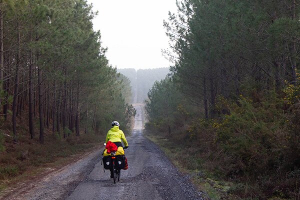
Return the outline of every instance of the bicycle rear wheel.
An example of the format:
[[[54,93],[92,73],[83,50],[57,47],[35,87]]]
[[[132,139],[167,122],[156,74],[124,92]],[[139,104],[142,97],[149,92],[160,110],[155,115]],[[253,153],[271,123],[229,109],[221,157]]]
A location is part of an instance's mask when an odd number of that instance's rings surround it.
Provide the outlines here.
[[[118,181],[120,181],[121,170],[119,168],[118,173]]]
[[[115,167],[114,163],[113,165],[113,176],[114,184],[115,184],[118,177],[117,170]]]

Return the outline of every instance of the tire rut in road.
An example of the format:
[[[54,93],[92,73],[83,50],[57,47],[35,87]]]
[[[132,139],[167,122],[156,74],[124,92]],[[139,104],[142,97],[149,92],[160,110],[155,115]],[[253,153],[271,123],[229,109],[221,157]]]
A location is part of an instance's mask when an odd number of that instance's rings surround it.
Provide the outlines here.
[[[76,180],[69,184],[68,183],[68,188],[67,188],[65,193],[59,198],[62,199],[66,199],[75,189],[83,180],[87,179],[87,176],[91,173],[94,168],[94,167],[99,161],[101,157],[100,158],[100,153],[101,152],[97,153],[95,157],[91,160],[90,160],[88,164],[83,171],[82,171],[80,176],[81,178]]]
[[[145,138],[143,147],[147,152],[151,152],[152,157],[147,164],[150,166],[145,167],[141,176],[143,180],[150,182],[155,185],[158,192],[163,199],[202,199],[202,193],[196,190],[194,186],[190,181],[189,177],[180,173],[170,160],[166,156],[159,148],[158,146],[151,141]]]

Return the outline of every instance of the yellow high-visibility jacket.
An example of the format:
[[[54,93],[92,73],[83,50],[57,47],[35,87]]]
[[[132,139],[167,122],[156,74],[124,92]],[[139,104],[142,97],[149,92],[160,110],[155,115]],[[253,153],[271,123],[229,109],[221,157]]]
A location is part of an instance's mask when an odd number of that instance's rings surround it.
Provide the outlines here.
[[[127,146],[128,146],[128,143],[126,139],[125,135],[122,130],[119,129],[119,126],[115,126],[111,128],[108,132],[106,138],[106,144],[108,141],[115,142],[119,142],[123,141],[124,145]]]

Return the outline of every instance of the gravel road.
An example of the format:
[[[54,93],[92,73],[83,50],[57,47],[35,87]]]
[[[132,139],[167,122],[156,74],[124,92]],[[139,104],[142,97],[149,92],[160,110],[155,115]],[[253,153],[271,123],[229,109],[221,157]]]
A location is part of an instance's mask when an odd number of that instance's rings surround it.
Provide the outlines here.
[[[115,184],[111,178],[109,170],[104,170],[101,164],[101,156],[102,148],[88,155],[75,163],[69,165],[57,172],[50,174],[42,180],[34,185],[33,189],[19,192],[6,199],[45,199],[90,200],[120,199],[121,200],[155,200],[170,199],[174,200],[193,199],[202,199],[201,194],[190,182],[188,177],[180,173],[156,145],[143,136],[143,118],[142,105],[135,105],[137,112],[135,123],[135,127],[131,136],[127,138],[130,147],[125,152],[128,160],[129,170],[121,170],[121,180]]]

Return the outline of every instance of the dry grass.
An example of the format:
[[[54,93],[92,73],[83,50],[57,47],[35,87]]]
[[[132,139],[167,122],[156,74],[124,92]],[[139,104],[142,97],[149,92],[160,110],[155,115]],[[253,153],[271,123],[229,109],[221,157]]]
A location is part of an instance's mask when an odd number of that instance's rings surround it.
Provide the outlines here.
[[[10,127],[7,125],[1,127],[5,140],[4,146],[5,150],[0,153],[0,191],[2,191],[6,188],[14,185],[25,180],[35,179],[35,177],[39,176],[61,167],[71,162],[73,162],[83,154],[90,151],[99,145],[104,138],[104,136],[88,135],[82,135],[78,137],[73,135],[70,136],[64,140],[59,134],[54,135],[51,133],[46,131],[44,144],[39,144],[38,138],[31,140],[25,125],[23,129],[19,124],[18,129],[18,142],[15,143],[9,133]]]

